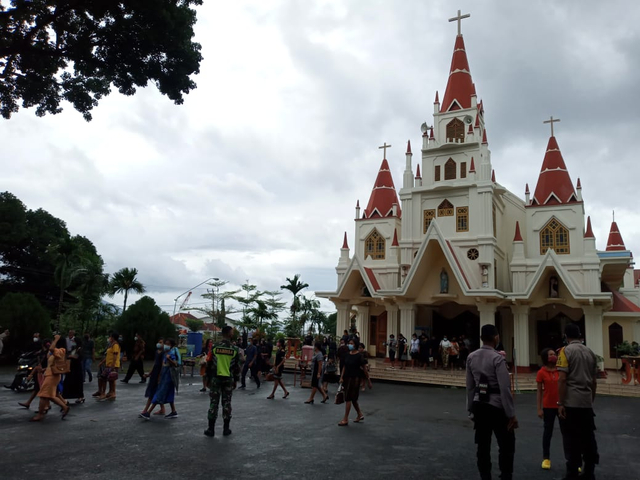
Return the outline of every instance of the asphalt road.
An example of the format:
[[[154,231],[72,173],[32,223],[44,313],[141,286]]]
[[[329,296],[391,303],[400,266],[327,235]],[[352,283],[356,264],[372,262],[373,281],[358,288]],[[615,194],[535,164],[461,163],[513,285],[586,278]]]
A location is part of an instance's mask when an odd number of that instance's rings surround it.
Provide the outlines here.
[[[177,398],[178,419],[172,420],[156,417],[147,422],[137,417],[144,404],[144,384],[119,384],[117,401],[99,403],[89,397],[96,384],[85,384],[87,403],[72,407],[72,413],[62,422],[58,413],[50,413],[44,422],[28,423],[32,413],[17,406],[27,396],[2,389],[0,393],[0,480],[61,478],[122,480],[198,478],[219,479],[259,478],[280,479],[455,479],[477,478],[472,424],[465,416],[464,390],[383,383],[374,383],[374,389],[361,395],[361,404],[366,416],[365,423],[338,428],[344,406],[326,404],[304,405],[310,390],[292,387],[292,376],[284,376],[292,395],[284,401],[280,390],[274,401],[265,400],[272,385],[266,382],[258,391],[252,382],[247,382],[247,390],[234,392],[232,436],[221,436],[221,420],[215,438],[204,437],[209,395],[199,393],[199,377],[185,378]],[[601,464],[597,471],[599,479],[640,480],[639,434],[640,404],[639,399],[599,397],[596,403],[597,422]],[[560,479],[563,473],[561,437],[557,426],[552,443],[552,471],[540,470],[542,423],[536,416],[534,393],[516,396],[520,428],[517,432],[515,479]],[[0,384],[8,383],[12,377],[10,370],[3,368],[0,372]],[[494,444],[494,478],[497,478],[497,451]]]

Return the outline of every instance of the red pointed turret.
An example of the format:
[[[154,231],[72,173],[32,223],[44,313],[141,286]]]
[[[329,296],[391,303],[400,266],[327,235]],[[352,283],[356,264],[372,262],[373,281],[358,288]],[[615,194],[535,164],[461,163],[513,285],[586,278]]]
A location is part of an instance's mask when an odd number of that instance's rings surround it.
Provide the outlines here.
[[[518,220],[516,223],[514,240],[512,241],[517,242],[522,242],[523,240],[520,230],[519,224]]]
[[[576,188],[579,189],[583,188],[581,186],[581,182],[579,177],[577,180],[577,184]]]
[[[360,208],[359,200],[358,198],[356,208]]]
[[[408,154],[412,154],[411,148],[411,144],[409,139],[408,141],[406,154],[407,153]]]
[[[592,228],[590,217],[590,215],[587,219],[587,225],[586,230],[584,236],[584,238],[595,238],[593,233]]]
[[[417,168],[416,177],[414,178],[419,179],[423,178],[421,176],[420,166],[418,163]]]
[[[495,170],[492,170],[491,181],[494,183],[496,183]]]
[[[344,235],[344,239],[343,242],[342,249],[348,249],[347,237],[347,233],[345,231]]]
[[[468,129],[467,133],[469,134],[473,134],[473,128],[471,124],[470,123]]]
[[[432,140],[434,139],[434,132],[433,125],[430,129],[429,139]]]
[[[549,140],[533,198],[532,202],[532,206],[553,205],[571,203],[578,201],[572,182],[555,137],[553,135]]]
[[[470,72],[464,41],[462,35],[457,35],[455,42],[449,77],[440,112],[444,112],[461,109],[471,108],[471,96],[476,93]]]
[[[487,137],[487,130],[486,127],[483,131],[482,144],[486,145],[488,144]]]
[[[387,160],[385,158],[382,163],[375,182],[370,199],[364,212],[363,218],[375,218],[392,216],[392,206],[397,203],[397,216],[401,217],[400,203],[397,194],[389,167]]]
[[[606,247],[606,251],[622,251],[626,250],[624,243],[618,228],[617,224],[614,219],[611,225],[611,227]]]
[[[474,173],[476,172],[474,160],[474,157],[471,158],[469,173]]]
[[[525,190],[525,195],[531,194],[530,193],[530,191],[528,183],[526,183]]]
[[[436,91],[434,104],[439,104],[439,98],[438,91]]]
[[[392,243],[392,247],[396,247],[399,246],[397,234],[397,229],[394,229],[394,235]]]

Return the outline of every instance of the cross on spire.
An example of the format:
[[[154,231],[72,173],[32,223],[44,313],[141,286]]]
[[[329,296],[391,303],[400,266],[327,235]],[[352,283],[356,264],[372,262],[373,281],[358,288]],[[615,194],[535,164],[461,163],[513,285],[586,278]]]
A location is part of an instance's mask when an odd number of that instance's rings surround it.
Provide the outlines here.
[[[448,20],[450,22],[457,21],[458,35],[459,37],[461,34],[461,20],[470,17],[470,14],[461,15],[461,10],[458,10],[457,15],[456,17],[453,17]]]
[[[547,120],[543,121],[543,124],[550,124],[551,128],[551,137],[555,136],[554,135],[554,130],[553,123],[562,121],[559,119],[554,119],[552,115],[549,120]]]
[[[386,159],[386,149],[390,147],[391,147],[391,145],[387,145],[386,142],[385,142],[383,146],[380,146],[377,148],[382,149],[383,149],[383,159]]]

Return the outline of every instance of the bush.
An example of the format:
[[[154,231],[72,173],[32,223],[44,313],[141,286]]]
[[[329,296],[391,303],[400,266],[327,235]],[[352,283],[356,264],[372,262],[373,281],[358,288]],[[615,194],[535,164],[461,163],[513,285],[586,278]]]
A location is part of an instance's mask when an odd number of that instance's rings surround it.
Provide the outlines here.
[[[130,359],[135,341],[133,336],[137,333],[142,336],[146,343],[146,358],[152,358],[152,354],[155,349],[156,340],[160,337],[177,339],[177,334],[174,326],[171,322],[168,314],[160,309],[152,298],[148,296],[144,296],[136,302],[127,308],[115,325],[115,331],[122,335],[123,339],[123,347]]]
[[[0,301],[0,326],[2,330],[9,329],[11,334],[4,343],[6,352],[12,351],[15,355],[20,351],[24,351],[33,343],[32,339],[35,332],[40,333],[40,339],[51,338],[51,319],[48,312],[40,303],[34,295],[26,293],[7,293]]]

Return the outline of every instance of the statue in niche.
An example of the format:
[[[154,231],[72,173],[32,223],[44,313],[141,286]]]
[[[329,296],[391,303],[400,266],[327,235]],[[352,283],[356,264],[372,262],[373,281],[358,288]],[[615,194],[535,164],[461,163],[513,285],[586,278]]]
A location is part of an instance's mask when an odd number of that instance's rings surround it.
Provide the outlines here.
[[[448,275],[445,269],[443,268],[440,274],[440,293],[443,294],[447,294],[448,292],[449,282]]]
[[[549,281],[549,298],[558,298],[559,296],[559,282],[557,277],[553,276],[552,276]]]

